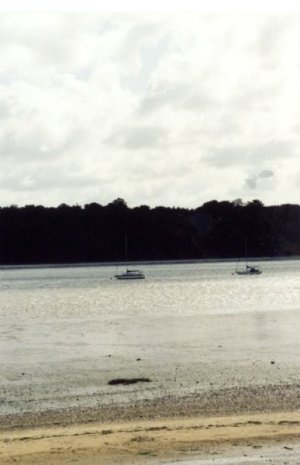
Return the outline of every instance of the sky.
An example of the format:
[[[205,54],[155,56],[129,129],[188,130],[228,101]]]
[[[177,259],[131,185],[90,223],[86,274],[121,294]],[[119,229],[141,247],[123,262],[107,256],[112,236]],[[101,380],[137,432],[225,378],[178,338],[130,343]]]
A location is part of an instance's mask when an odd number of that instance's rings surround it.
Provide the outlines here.
[[[300,202],[300,12],[293,2],[251,2],[251,8],[240,8],[241,2],[194,2],[190,0],[146,4],[143,8],[136,2],[75,2],[51,2],[51,7],[23,0],[22,4],[12,0],[7,7],[0,3],[0,206],[36,204],[54,207],[62,203],[72,205],[96,202],[104,205],[121,196],[130,207],[141,205],[195,208],[210,200],[260,199],[266,205]]]

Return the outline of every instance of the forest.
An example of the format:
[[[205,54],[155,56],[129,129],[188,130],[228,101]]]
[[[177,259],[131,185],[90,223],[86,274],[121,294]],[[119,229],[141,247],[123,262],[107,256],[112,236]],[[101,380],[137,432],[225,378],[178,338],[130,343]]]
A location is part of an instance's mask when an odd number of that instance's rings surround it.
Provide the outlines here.
[[[245,252],[244,244],[247,237],[247,256],[252,257],[291,257],[300,256],[300,206],[292,204],[265,206],[258,199],[245,203],[240,199],[233,201],[210,201],[195,209],[173,208],[159,206],[152,208],[146,205],[130,208],[123,199],[119,198],[105,206],[95,203],[71,206],[63,204],[57,207],[47,207],[36,205],[0,207],[0,265],[6,265],[120,262],[125,260],[124,237],[128,236],[128,261],[184,260],[189,259],[221,259],[243,257]]]

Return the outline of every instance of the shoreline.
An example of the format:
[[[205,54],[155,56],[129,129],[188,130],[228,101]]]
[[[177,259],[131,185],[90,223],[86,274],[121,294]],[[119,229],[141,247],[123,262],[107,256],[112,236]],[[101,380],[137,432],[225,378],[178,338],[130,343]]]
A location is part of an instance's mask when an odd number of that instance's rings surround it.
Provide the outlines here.
[[[168,418],[210,417],[283,412],[300,410],[300,383],[295,383],[239,386],[233,386],[225,388],[205,389],[189,394],[163,394],[158,391],[156,396],[150,399],[141,386],[142,399],[125,402],[116,399],[104,404],[96,395],[94,403],[89,406],[79,406],[47,410],[43,405],[39,411],[35,409],[16,414],[9,414],[0,416],[0,431],[23,429],[28,429],[37,427],[66,426],[89,423],[116,423],[126,421],[156,420],[161,417]],[[126,391],[126,387],[120,386],[120,394]]]
[[[174,465],[174,460],[201,456],[201,465],[237,465],[247,461],[241,458],[272,448],[289,455],[288,465],[300,465],[300,409],[299,268],[294,263],[273,269],[260,280],[233,279],[230,265],[206,267],[206,272],[191,273],[189,267],[171,271],[161,268],[146,285],[115,286],[107,279],[105,270],[78,272],[20,272],[6,277],[1,295],[1,351],[2,357],[0,387],[0,465],[16,462],[21,465],[86,465],[155,464]],[[240,461],[227,460],[229,449],[231,454],[239,453]],[[265,460],[270,465],[283,465],[283,462]],[[111,383],[119,379],[134,381],[129,383]]]
[[[156,260],[141,260],[125,262],[124,261],[90,262],[82,262],[50,263],[16,264],[0,264],[0,270],[36,269],[51,268],[61,268],[108,267],[125,266],[128,264],[129,266],[170,265],[199,264],[228,263],[234,263],[244,260],[244,255],[240,257],[216,258],[198,258],[190,259]],[[248,257],[248,261],[271,262],[278,261],[282,262],[289,261],[295,261],[300,260],[299,254],[294,256],[268,256],[258,257],[254,256]]]
[[[115,402],[108,405],[99,405],[98,408],[84,409],[77,408],[54,411],[29,412],[24,415],[9,415],[0,419],[0,464],[5,465],[13,463],[20,465],[86,465],[147,465],[157,465],[163,463],[173,465],[175,461],[196,460],[190,465],[198,465],[200,459],[210,464],[213,458],[219,458],[221,464],[244,463],[245,458],[255,457],[253,464],[263,463],[263,452],[275,457],[279,454],[289,454],[289,460],[275,461],[268,460],[270,464],[294,463],[295,457],[300,459],[300,385],[295,383],[286,385],[248,386],[205,391],[187,396],[165,396],[150,400],[144,399],[140,401],[125,403]],[[232,457],[237,457],[236,462],[232,462]]]
[[[167,418],[163,417],[150,420],[137,420],[105,423],[99,422],[91,424],[78,424],[66,426],[37,427],[30,429],[0,431],[0,452],[1,464],[6,465],[13,462],[17,464],[27,465],[48,464],[64,464],[68,465],[75,462],[79,465],[97,464],[100,457],[105,465],[120,464],[130,464],[158,463],[158,459],[169,460],[187,459],[220,454],[225,455],[232,446],[236,454],[241,453],[243,447],[251,450],[260,447],[264,444],[274,446],[279,444],[281,448],[292,450],[294,446],[284,446],[282,441],[299,443],[300,431],[300,411],[263,413],[209,417]]]

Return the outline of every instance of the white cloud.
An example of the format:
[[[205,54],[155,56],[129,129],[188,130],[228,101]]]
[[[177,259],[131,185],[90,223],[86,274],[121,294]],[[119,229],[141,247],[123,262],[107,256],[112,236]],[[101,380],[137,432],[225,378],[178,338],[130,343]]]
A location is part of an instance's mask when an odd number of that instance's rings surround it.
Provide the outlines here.
[[[1,204],[44,203],[48,205],[63,203],[109,202],[117,197],[124,197],[129,204],[174,205],[193,207],[212,199],[251,199],[255,188],[255,197],[267,203],[297,202],[299,197],[298,174],[300,63],[296,52],[300,44],[300,15],[262,14],[258,15],[190,13],[180,14],[108,13],[0,13],[0,169]]]
[[[5,0],[0,0],[0,9],[4,11],[30,11],[34,10],[45,11],[80,11],[84,10],[95,11],[178,11],[207,11],[211,12],[220,11],[236,11],[245,12],[254,11],[265,12],[274,11],[278,12],[289,11],[299,11],[299,5],[297,0],[254,0],[250,3],[237,0],[210,0],[208,3],[207,0],[154,0],[142,3],[137,0],[111,0],[109,3],[104,0],[53,0],[50,2],[40,2],[37,0],[10,0],[9,5]]]

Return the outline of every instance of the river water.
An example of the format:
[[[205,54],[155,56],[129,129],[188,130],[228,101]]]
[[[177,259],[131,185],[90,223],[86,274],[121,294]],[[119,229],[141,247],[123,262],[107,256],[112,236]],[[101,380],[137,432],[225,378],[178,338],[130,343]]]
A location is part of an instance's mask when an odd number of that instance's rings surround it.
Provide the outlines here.
[[[0,415],[69,407],[101,405],[116,400],[124,401],[146,397],[150,399],[163,393],[186,394],[211,387],[259,385],[266,383],[294,383],[300,381],[300,260],[256,262],[264,270],[261,276],[239,276],[233,274],[235,265],[230,262],[147,265],[141,266],[147,276],[144,281],[119,281],[111,279],[116,269],[107,266],[74,267],[10,268],[0,269]],[[152,382],[142,387],[132,386],[124,388],[108,386],[109,380],[121,377],[149,377]]]

